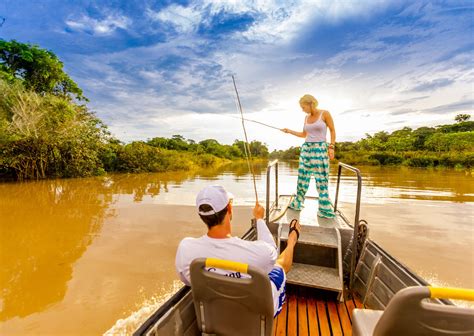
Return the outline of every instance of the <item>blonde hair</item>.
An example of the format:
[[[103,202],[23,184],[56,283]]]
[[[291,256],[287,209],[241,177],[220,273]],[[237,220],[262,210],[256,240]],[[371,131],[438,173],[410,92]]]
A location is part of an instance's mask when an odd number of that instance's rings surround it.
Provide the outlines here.
[[[313,96],[309,94],[306,94],[300,98],[299,103],[302,104],[307,104],[311,106],[312,108],[316,109],[318,105],[318,103],[317,99]]]

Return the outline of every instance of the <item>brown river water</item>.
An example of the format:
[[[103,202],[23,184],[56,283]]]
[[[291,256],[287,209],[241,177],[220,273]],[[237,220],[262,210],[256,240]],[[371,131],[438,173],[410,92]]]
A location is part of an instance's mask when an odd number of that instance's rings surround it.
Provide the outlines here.
[[[174,256],[179,241],[186,236],[200,236],[206,231],[193,206],[196,193],[207,184],[221,184],[235,195],[234,235],[241,235],[248,229],[254,197],[251,179],[245,163],[196,172],[128,175],[110,175],[103,177],[0,184],[0,335],[72,335],[129,334],[181,285],[174,271]],[[369,221],[370,237],[433,285],[474,288],[474,181],[472,173],[463,171],[375,167],[360,167],[363,177],[361,217]],[[350,219],[353,215],[357,179],[349,172],[344,174],[341,192],[342,210]],[[297,165],[280,163],[279,192],[286,195],[295,192]],[[260,200],[265,199],[265,165],[255,167]],[[332,166],[330,192],[334,196],[336,171]],[[316,191],[313,183],[308,194],[315,195]]]

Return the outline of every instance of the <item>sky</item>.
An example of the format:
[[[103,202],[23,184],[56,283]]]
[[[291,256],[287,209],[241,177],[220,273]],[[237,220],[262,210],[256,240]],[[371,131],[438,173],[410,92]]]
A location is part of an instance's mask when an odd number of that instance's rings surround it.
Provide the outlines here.
[[[318,99],[320,108],[330,112],[334,120],[338,141],[354,141],[376,132],[452,123],[457,113],[472,113],[474,100],[474,1],[334,0],[266,0],[134,1],[1,0],[0,14],[5,20],[0,29],[0,38],[35,44],[52,51],[63,61],[65,70],[82,89],[90,101],[88,105],[109,127],[110,131],[122,141],[146,140],[157,136],[168,137],[177,134],[196,141],[212,138],[228,145],[244,137],[231,76],[235,77],[245,117],[280,128],[302,130],[305,115],[297,102],[307,92]],[[248,138],[266,143],[271,150],[300,145],[304,140],[258,124],[246,122]]]

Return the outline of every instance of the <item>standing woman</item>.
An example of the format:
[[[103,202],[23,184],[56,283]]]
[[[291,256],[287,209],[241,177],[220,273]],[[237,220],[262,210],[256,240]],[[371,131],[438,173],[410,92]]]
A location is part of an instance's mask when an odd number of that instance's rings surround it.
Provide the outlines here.
[[[319,207],[317,215],[324,218],[333,218],[335,215],[329,200],[328,188],[329,168],[329,159],[334,159],[336,134],[332,117],[328,111],[317,109],[318,101],[312,95],[306,94],[298,101],[302,109],[307,114],[302,133],[285,128],[282,131],[305,139],[300,151],[297,188],[297,193],[296,197],[290,205],[290,209],[301,210],[310,181],[312,176],[314,176],[317,190],[319,194]],[[326,141],[327,128],[329,128],[331,136],[331,140],[329,144]]]

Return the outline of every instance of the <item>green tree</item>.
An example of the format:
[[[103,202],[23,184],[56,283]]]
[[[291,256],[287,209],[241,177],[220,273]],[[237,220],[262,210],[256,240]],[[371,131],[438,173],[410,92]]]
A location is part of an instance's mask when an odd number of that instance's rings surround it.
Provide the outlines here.
[[[83,95],[82,91],[78,86],[63,70],[63,64],[53,52],[48,50],[42,49],[35,45],[21,43],[14,40],[8,42],[0,38],[0,77],[10,82],[19,80],[26,88],[41,94],[51,94],[75,98],[79,100],[87,100]]]
[[[269,152],[267,146],[259,141],[253,141],[249,143],[250,152],[251,156],[265,158],[269,156]],[[233,144],[233,146],[237,148],[240,152],[242,154],[238,156],[240,157],[244,157],[246,152],[246,145],[245,141],[235,140]]]
[[[242,154],[242,158],[244,155],[245,157],[246,149],[245,145],[246,146],[245,142],[240,140],[236,139],[232,145],[239,149],[239,150]]]
[[[403,129],[395,131],[389,135],[386,144],[386,150],[391,151],[400,152],[409,151],[413,149],[414,138],[412,136],[412,129],[408,127],[404,127]]]
[[[118,153],[118,170],[137,173],[144,172],[155,172],[164,171],[168,163],[167,158],[162,154],[161,150],[157,148],[140,141],[136,141],[124,146]]]
[[[217,140],[213,139],[207,139],[200,142],[199,143],[203,148],[206,153],[212,154],[218,157],[224,158],[228,157],[228,156],[223,146],[219,144]]]
[[[19,179],[83,176],[101,173],[103,169],[99,155],[104,146],[108,143],[110,136],[104,124],[83,106],[78,105],[68,99],[50,94],[41,95],[26,89],[18,83],[11,85],[0,79],[0,170],[5,174],[14,176]]]
[[[463,122],[458,122],[453,124],[447,125],[443,125],[437,126],[437,131],[441,132],[442,133],[448,133],[463,132],[474,131],[474,121],[461,121]]]
[[[255,157],[260,157],[264,158],[268,157],[269,154],[268,149],[266,145],[259,141],[251,141],[249,148],[250,146],[251,155]]]
[[[366,134],[366,138],[359,141],[358,145],[359,145],[366,150],[373,150],[382,151],[386,150],[387,144],[387,142],[389,138],[389,134],[384,131],[380,131],[382,132],[375,133],[372,137],[370,134]]]
[[[413,146],[414,150],[423,150],[425,147],[425,142],[429,136],[430,136],[436,132],[435,128],[429,127],[421,127],[413,131]]]
[[[300,147],[290,147],[289,149],[285,150],[276,150],[269,154],[271,159],[292,160],[297,160],[299,159],[300,151]]]
[[[430,150],[438,152],[457,151],[474,151],[474,130],[469,132],[446,133],[437,133],[430,137],[426,142],[426,148]]]
[[[455,116],[455,121],[459,123],[460,122],[468,121],[471,117],[469,114],[459,114]]]
[[[156,137],[152,139],[147,141],[147,144],[154,147],[162,148],[167,149],[168,147],[168,139],[163,137]]]
[[[183,136],[179,135],[173,135],[169,142],[169,147],[168,149],[184,151],[187,151],[189,147],[189,145],[188,143]]]

